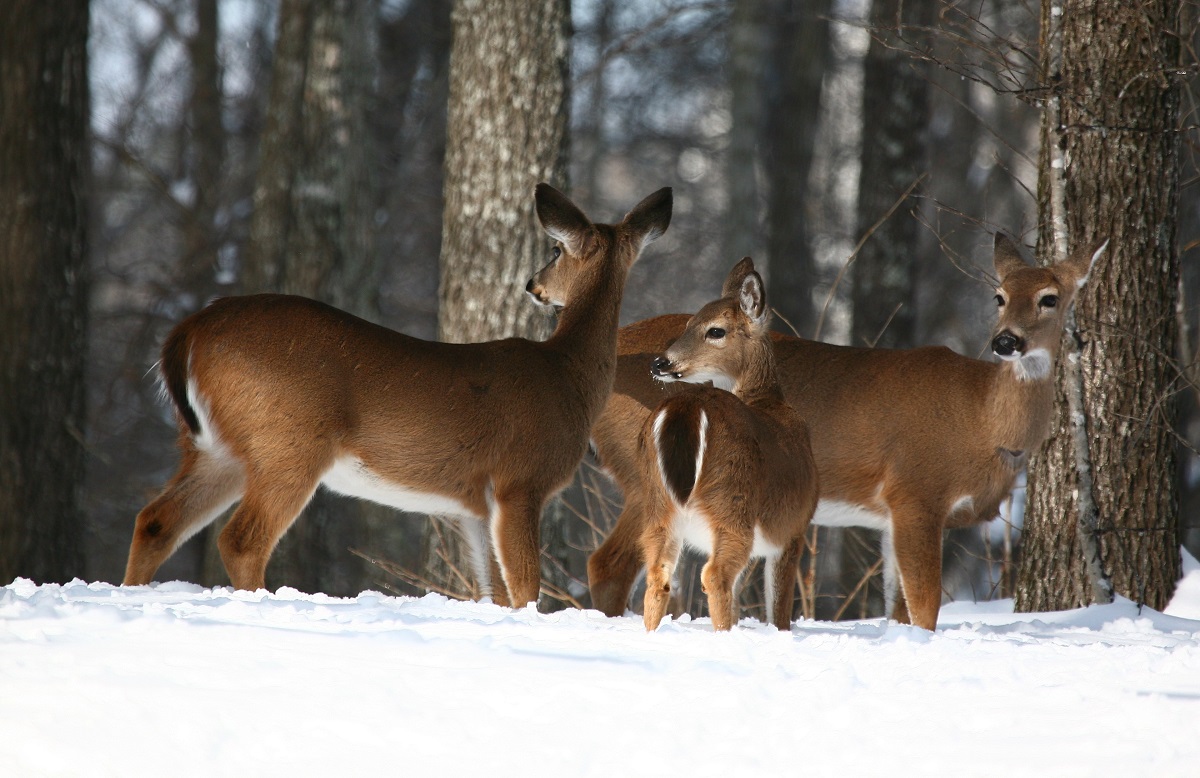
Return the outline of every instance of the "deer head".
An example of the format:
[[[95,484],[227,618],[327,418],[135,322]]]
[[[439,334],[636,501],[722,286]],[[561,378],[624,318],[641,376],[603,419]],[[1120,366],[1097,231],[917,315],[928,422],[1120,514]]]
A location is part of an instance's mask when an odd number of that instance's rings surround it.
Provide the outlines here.
[[[996,233],[994,244],[994,266],[999,283],[995,297],[1000,312],[991,343],[993,352],[1003,360],[1012,363],[1019,380],[1041,380],[1048,376],[1059,348],[1066,315],[1077,291],[1086,281],[1091,269],[1108,244],[1107,240],[1074,254],[1062,261],[1048,267],[1034,266],[1025,261],[1015,243],[1003,233]]]

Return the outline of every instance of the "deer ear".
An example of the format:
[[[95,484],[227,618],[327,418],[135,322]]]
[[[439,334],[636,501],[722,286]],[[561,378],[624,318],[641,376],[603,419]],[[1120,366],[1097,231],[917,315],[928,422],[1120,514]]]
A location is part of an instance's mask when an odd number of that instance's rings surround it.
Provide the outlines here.
[[[569,253],[578,254],[591,234],[592,226],[590,221],[576,205],[560,191],[545,183],[539,183],[535,188],[535,205],[538,218],[543,228],[550,237],[561,242],[566,246]]]
[[[724,281],[721,294],[722,297],[732,297],[739,293],[741,288],[743,279],[750,273],[755,271],[753,261],[751,257],[747,256],[742,258],[731,270]]]
[[[1099,257],[1104,253],[1110,241],[1106,238],[1093,244],[1086,248],[1077,252],[1059,264],[1059,267],[1066,271],[1071,277],[1076,289],[1081,288],[1086,282]]]
[[[993,258],[995,270],[1000,283],[1013,271],[1021,268],[1031,266],[1025,260],[1015,242],[1004,233],[996,232],[994,239],[994,251]]]
[[[739,304],[742,311],[755,325],[762,325],[766,320],[767,315],[766,294],[764,285],[760,275],[751,269],[742,279],[739,294]]]
[[[671,187],[664,187],[645,198],[626,215],[619,226],[626,231],[638,246],[639,250],[663,235],[670,225],[673,207],[673,195]]]

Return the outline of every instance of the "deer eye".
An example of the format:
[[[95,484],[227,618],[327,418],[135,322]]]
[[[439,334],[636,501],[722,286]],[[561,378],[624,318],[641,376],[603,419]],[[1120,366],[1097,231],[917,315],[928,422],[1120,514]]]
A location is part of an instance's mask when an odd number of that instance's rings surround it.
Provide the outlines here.
[[[1046,308],[1054,308],[1058,303],[1058,295],[1044,295],[1039,301],[1039,306]]]
[[[561,256],[562,252],[561,247],[555,246],[552,251],[553,260],[557,260]]]
[[[998,307],[1003,307],[1005,303],[1003,296],[997,293],[994,298]]]
[[[726,333],[725,329],[717,327],[712,327],[707,331],[706,336],[707,338],[717,340],[725,337]]]

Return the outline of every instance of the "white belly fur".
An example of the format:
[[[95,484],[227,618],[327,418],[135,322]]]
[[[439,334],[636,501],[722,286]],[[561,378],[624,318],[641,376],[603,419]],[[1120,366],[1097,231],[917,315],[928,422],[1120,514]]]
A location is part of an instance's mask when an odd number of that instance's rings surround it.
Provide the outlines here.
[[[321,484],[336,493],[368,500],[408,512],[464,518],[485,519],[470,511],[462,503],[443,495],[415,491],[385,480],[372,471],[356,458],[345,457],[336,461],[333,467],[322,477]]]
[[[880,531],[888,529],[890,525],[890,516],[885,513],[881,513],[869,510],[859,505],[839,500],[820,499],[812,522],[820,526],[841,527],[864,527]]]
[[[674,527],[676,535],[685,546],[710,556],[713,551],[713,533],[708,519],[699,511],[691,510],[680,510],[675,514]],[[754,530],[754,537],[751,553],[752,558],[777,557],[782,553],[782,548],[774,544],[763,536],[760,528],[756,526]]]

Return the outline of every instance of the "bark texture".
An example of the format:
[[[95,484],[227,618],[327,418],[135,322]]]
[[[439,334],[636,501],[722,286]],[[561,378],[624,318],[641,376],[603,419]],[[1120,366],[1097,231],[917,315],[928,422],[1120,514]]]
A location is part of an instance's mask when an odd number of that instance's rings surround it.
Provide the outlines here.
[[[450,89],[445,172],[445,196],[438,322],[439,338],[451,342],[474,342],[514,335],[541,337],[549,331],[545,321],[528,302],[522,290],[532,273],[548,260],[547,239],[536,221],[532,192],[541,180],[562,188],[566,178],[569,7],[567,0],[458,0],[453,9]]]
[[[59,3],[18,0],[7,3],[0,31],[0,582],[22,575],[38,582],[65,581],[83,574],[84,517],[77,499],[86,464],[84,441],[88,289],[85,192],[89,157],[87,143],[89,97],[87,70],[88,3],[77,0]]]
[[[1172,75],[1178,63],[1179,1],[1167,0],[1130,4],[1118,0],[1062,3],[1061,73],[1044,64],[1045,83],[1056,89],[1062,115],[1046,111],[1039,196],[1039,256],[1050,257],[1054,240],[1049,169],[1056,136],[1064,158],[1064,225],[1072,250],[1106,237],[1110,242],[1076,301],[1085,419],[1093,480],[1100,563],[1118,593],[1159,610],[1168,602],[1179,574],[1178,499],[1173,390],[1177,331],[1175,312],[1179,265],[1175,239],[1177,222],[1179,88]],[[1052,436],[1032,460],[1016,592],[1017,610],[1032,611],[1077,607],[1092,601],[1092,583],[1087,574],[1077,519],[1078,473],[1065,392],[1064,365],[1057,367],[1058,405]],[[1043,51],[1053,51],[1047,32],[1054,21],[1048,0],[1043,3]]]
[[[541,180],[565,190],[567,162],[570,9],[568,0],[457,0],[451,14],[452,33],[438,320],[438,339],[449,342],[478,342],[514,336],[542,339],[550,330],[549,323],[528,301],[523,289],[534,271],[549,261],[548,240],[539,225],[534,211],[533,188]],[[470,569],[459,537],[430,522],[424,538],[423,572],[429,583],[463,594]]]

